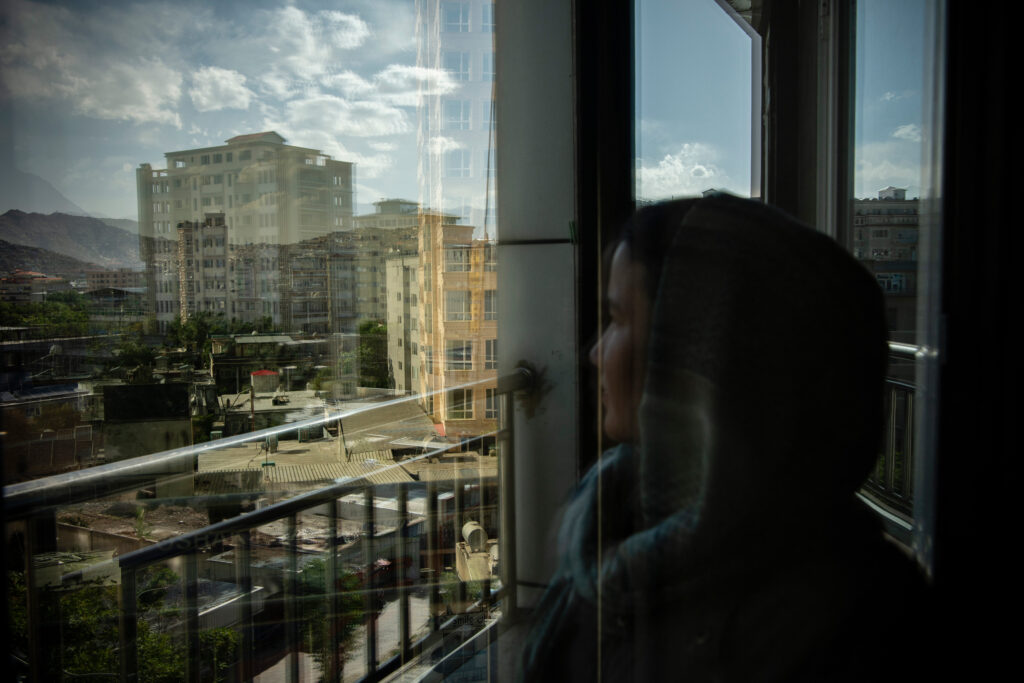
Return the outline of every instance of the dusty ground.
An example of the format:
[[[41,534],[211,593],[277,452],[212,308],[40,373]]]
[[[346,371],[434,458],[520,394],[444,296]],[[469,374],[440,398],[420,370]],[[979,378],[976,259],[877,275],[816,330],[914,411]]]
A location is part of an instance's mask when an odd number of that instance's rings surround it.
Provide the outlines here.
[[[155,507],[146,506],[144,501],[137,501],[132,494],[118,498],[70,506],[58,512],[58,521],[105,532],[138,538],[140,530],[148,540],[160,540],[209,525],[207,511],[181,506],[162,505]]]

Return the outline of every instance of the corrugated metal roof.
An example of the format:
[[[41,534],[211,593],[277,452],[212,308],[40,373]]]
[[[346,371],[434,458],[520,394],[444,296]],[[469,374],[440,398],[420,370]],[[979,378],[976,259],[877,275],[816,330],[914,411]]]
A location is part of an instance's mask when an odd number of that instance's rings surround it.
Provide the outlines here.
[[[197,487],[209,493],[264,491],[267,481],[271,484],[321,484],[325,486],[340,479],[364,480],[371,484],[388,484],[414,481],[412,477],[403,468],[386,464],[368,466],[362,462],[340,463],[314,463],[306,465],[292,465],[265,467],[250,467],[233,470],[207,471],[197,475]]]

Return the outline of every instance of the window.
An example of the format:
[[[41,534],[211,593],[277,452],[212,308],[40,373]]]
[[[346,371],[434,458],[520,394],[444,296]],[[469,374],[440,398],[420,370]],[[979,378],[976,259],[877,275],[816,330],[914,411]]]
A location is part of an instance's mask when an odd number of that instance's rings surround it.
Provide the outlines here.
[[[456,389],[448,392],[448,397],[447,415],[448,419],[473,419],[473,391],[470,389]]]
[[[444,113],[444,122],[443,126],[445,130],[468,130],[470,127],[470,100],[445,100],[443,105]]]
[[[498,363],[498,343],[497,339],[489,339],[485,341],[485,369],[497,369]]]
[[[468,150],[464,149],[454,149],[446,152],[445,155],[444,176],[448,178],[466,178],[470,177],[470,154]]]
[[[487,388],[485,391],[485,410],[484,417],[487,419],[498,419],[499,415],[499,400],[497,394],[496,389],[492,388]]]
[[[470,53],[461,51],[444,51],[442,61],[443,68],[448,71],[454,80],[461,81],[466,81],[470,80]]]
[[[468,272],[471,270],[470,249],[469,245],[453,245],[445,249],[445,270],[448,272]]]
[[[497,320],[497,290],[486,290],[484,293],[484,320]]]
[[[445,2],[442,7],[443,21],[443,27],[445,32],[467,32],[470,30],[469,25],[469,4],[462,2]]]
[[[485,32],[493,32],[495,27],[494,20],[494,3],[484,3],[482,7],[482,11],[481,30]]]
[[[449,370],[472,370],[472,341],[468,340],[450,340],[446,342],[446,368]]]
[[[492,80],[495,74],[494,69],[494,56],[492,52],[485,52],[482,56],[481,80]]]
[[[445,292],[446,310],[446,321],[468,321],[472,319],[471,310],[471,292],[468,290],[449,290]]]

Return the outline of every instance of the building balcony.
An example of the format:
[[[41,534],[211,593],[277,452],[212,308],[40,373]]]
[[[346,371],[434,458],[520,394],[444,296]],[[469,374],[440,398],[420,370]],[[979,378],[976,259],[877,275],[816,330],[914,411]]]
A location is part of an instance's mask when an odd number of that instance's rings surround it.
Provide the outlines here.
[[[404,669],[443,671],[474,660],[454,653],[488,641],[515,595],[515,573],[501,558],[514,557],[515,524],[501,502],[513,499],[509,465],[480,447],[498,438],[498,452],[511,452],[511,428],[458,441],[437,442],[416,396],[354,408],[259,431],[10,485],[3,491],[7,530],[20,552],[19,563],[8,571],[9,594],[16,623],[9,651],[19,676],[37,681],[82,676],[127,680],[150,679],[159,668],[164,676],[183,680],[300,679],[299,670],[330,680],[381,680]],[[529,372],[504,377],[504,398],[529,386]]]

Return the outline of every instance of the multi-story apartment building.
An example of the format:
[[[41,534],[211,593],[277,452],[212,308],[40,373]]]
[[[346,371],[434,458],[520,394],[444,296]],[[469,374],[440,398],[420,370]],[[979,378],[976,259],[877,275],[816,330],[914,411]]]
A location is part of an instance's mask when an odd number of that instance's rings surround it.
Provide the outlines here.
[[[877,199],[859,199],[853,201],[853,253],[873,274],[886,295],[887,316],[893,340],[912,343],[916,322],[916,307],[918,260],[917,253],[919,222],[919,199],[906,199],[906,189],[888,187],[879,191]]]
[[[438,214],[424,214],[420,229],[419,318],[420,391],[425,397],[425,408],[443,428],[446,435],[457,436],[479,435],[495,428],[498,416],[497,387],[497,271],[493,244],[473,238],[474,226],[457,224],[455,217]],[[472,388],[458,386],[480,380],[490,380],[489,384]]]
[[[419,274],[420,259],[417,253],[389,257],[386,261],[386,282],[388,345],[388,361],[396,392],[406,394],[420,390],[419,375],[421,363],[419,353],[420,336],[419,313]]]
[[[479,226],[493,234],[494,207],[493,98],[494,68],[494,3],[489,0],[449,1],[417,0],[417,64],[422,67],[446,71],[451,80],[450,88],[441,88],[420,97],[418,130],[420,162],[419,175],[421,204],[458,215],[464,223]]]
[[[191,288],[180,280],[178,229],[179,224],[204,225],[206,214],[222,214],[223,222],[225,283],[224,296],[210,299],[228,318],[269,315],[281,323],[281,305],[271,297],[261,297],[259,279],[253,279],[251,269],[246,271],[244,292],[228,285],[235,281],[232,263],[235,253],[253,245],[291,245],[352,226],[354,198],[352,163],[332,159],[318,150],[287,145],[277,133],[267,132],[232,137],[225,145],[166,153],[167,169],[155,169],[143,163],[137,171],[141,257],[146,264],[149,307],[162,331],[176,317],[185,318],[190,311],[188,298],[182,303],[181,293]],[[190,310],[206,310],[207,301],[196,301]],[[240,259],[267,259],[275,256],[249,254]],[[203,282],[193,282],[192,291],[198,293]]]
[[[86,283],[85,292],[109,288],[121,289],[132,288],[140,288],[145,286],[145,272],[124,268],[112,270],[101,270],[85,271]]]

